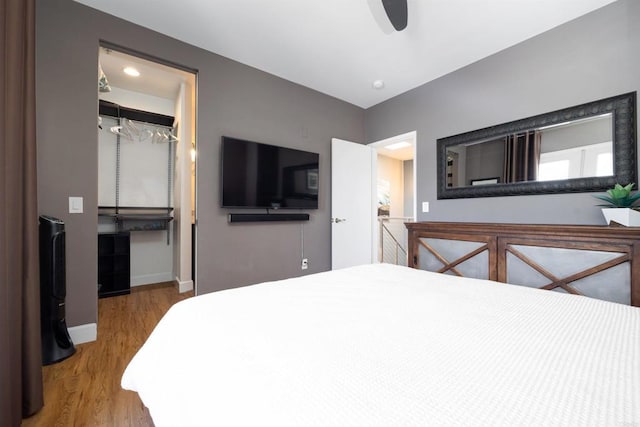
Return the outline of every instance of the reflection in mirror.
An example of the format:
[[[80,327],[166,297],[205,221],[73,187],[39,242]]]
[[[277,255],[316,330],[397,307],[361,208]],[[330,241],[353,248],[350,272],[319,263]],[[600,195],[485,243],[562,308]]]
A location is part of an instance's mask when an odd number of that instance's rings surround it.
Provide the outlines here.
[[[602,115],[538,128],[485,141],[475,141],[450,147],[447,152],[448,187],[452,188],[461,187],[525,181],[545,181],[586,177],[613,176],[612,113]]]
[[[438,140],[438,198],[480,197],[525,194],[537,194],[563,192],[598,191],[612,186],[617,182],[626,183],[636,181],[635,92],[606,99]]]
[[[543,181],[589,177],[613,176],[613,123],[612,114],[608,113],[601,116],[574,121],[566,124],[550,126],[540,130],[542,139],[537,180]]]

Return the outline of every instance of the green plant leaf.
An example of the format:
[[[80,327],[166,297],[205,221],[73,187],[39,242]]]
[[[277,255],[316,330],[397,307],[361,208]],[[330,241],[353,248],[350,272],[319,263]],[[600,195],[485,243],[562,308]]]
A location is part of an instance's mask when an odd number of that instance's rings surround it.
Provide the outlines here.
[[[606,202],[609,205],[597,205],[600,206],[607,206],[621,208],[632,208],[640,199],[640,193],[632,194],[635,183],[630,183],[624,186],[618,183],[616,183],[614,187],[606,191],[606,195],[594,195],[594,197]]]
[[[615,204],[614,201],[614,199],[608,196],[602,195],[594,195],[595,198],[602,200],[609,203],[610,204]]]
[[[640,198],[640,193],[637,193],[629,197],[629,199],[632,204],[639,200]]]

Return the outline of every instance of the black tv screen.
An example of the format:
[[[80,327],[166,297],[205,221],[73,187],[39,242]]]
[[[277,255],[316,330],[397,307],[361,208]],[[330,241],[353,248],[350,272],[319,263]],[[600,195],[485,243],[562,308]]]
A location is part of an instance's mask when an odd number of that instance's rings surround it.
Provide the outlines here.
[[[318,198],[319,178],[318,174],[319,154],[310,152],[227,137],[222,137],[222,208],[313,209],[318,209]]]

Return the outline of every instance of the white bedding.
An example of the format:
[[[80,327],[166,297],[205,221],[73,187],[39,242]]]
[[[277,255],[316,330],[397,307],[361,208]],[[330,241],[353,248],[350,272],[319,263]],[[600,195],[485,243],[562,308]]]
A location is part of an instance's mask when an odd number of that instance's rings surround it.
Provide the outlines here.
[[[172,307],[128,366],[122,379],[122,388],[137,391],[158,426],[492,426],[545,425],[640,426],[640,309],[597,300],[480,280],[460,278],[379,263],[203,295],[179,303]]]

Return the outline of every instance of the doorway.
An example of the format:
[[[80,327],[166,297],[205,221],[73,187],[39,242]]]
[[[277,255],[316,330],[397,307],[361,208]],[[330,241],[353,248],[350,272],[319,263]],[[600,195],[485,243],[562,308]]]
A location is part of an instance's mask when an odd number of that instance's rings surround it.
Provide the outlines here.
[[[376,151],[376,172],[374,177],[376,212],[377,223],[373,238],[374,244],[377,249],[377,262],[383,262],[407,266],[407,230],[403,223],[415,221],[416,215],[416,152],[417,132],[413,131],[369,144]]]
[[[182,69],[142,57],[108,45],[102,45],[99,52],[99,105],[98,232],[104,234],[121,233],[129,236],[130,260],[129,271],[121,274],[127,274],[131,287],[166,282],[175,282],[180,292],[192,291],[195,286],[196,190],[196,73],[192,70]]]

